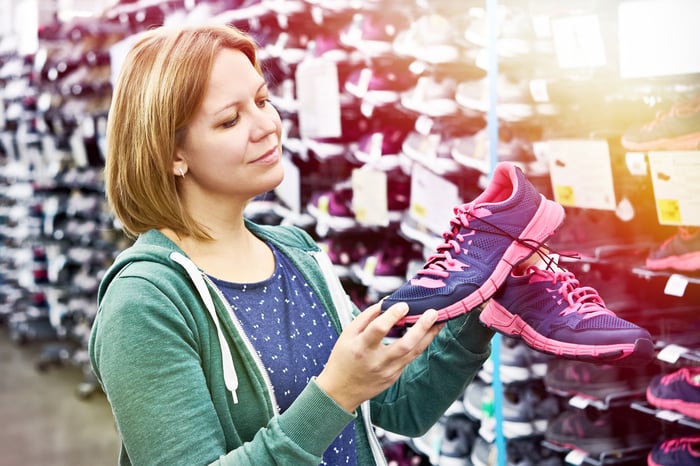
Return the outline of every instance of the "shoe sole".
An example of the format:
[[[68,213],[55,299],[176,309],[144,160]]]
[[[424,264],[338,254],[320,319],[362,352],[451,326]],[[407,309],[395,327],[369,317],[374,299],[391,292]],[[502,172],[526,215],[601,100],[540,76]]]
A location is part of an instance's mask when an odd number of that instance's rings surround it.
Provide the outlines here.
[[[492,297],[504,282],[514,266],[532,255],[537,250],[513,240],[491,274],[479,288],[465,298],[442,309],[436,309],[438,316],[437,322],[446,321],[469,312]],[[564,222],[565,212],[563,206],[541,195],[542,199],[537,210],[528,224],[519,236],[520,240],[542,244],[555,233],[557,228]],[[399,326],[409,326],[415,323],[422,315],[418,314],[406,316],[395,325]]]
[[[700,270],[700,251],[680,255],[672,256],[658,259],[646,258],[646,268],[650,270],[671,270],[686,271],[690,272]]]
[[[480,315],[480,321],[489,328],[503,334],[518,337],[525,341],[527,345],[536,350],[551,355],[575,360],[591,362],[603,362],[608,364],[627,365],[634,365],[648,363],[654,358],[654,344],[651,340],[643,338],[638,339],[634,342],[608,345],[589,345],[563,342],[547,338],[540,334],[517,315],[513,314],[497,302],[492,299],[485,307]]]

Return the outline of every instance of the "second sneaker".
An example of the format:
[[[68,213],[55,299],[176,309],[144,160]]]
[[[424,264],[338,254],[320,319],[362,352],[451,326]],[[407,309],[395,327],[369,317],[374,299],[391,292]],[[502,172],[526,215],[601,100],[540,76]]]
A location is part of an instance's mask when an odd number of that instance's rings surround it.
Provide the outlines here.
[[[619,365],[647,364],[654,358],[654,344],[651,336],[647,330],[623,319],[607,308],[603,300],[594,288],[580,285],[573,273],[560,269],[555,265],[549,265],[557,270],[543,269],[532,266],[519,273],[513,272],[480,314],[480,320],[487,326],[502,333],[522,338],[530,347],[545,353],[571,359]]]

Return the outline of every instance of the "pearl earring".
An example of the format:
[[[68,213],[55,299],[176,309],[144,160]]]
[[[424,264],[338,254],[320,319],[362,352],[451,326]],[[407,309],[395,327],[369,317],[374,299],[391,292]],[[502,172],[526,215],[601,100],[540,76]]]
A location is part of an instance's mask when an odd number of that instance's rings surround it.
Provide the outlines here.
[[[181,177],[183,178],[185,177],[185,173],[181,167],[179,167],[178,170]]]

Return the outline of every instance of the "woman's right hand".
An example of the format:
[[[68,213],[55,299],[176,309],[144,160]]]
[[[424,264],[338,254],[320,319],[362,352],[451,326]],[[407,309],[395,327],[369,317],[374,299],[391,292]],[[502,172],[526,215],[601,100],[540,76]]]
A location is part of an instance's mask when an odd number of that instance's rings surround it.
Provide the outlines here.
[[[406,331],[404,335],[388,344],[383,340],[394,326],[408,311],[408,306],[404,303],[397,303],[382,313],[380,304],[378,303],[367,308],[344,329],[334,347],[324,369],[317,377],[316,381],[319,386],[342,407],[350,412],[354,412],[361,403],[381,393],[398,379],[404,368],[428,347],[443,325],[435,325],[438,313],[432,309],[424,312],[416,323]]]

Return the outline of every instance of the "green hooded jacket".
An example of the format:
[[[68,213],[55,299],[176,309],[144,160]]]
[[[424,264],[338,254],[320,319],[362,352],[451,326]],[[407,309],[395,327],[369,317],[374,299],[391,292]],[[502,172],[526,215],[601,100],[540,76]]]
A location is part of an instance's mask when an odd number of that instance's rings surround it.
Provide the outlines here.
[[[88,349],[92,367],[110,403],[122,442],[119,465],[294,465],[319,465],[325,450],[349,422],[356,422],[357,465],[386,464],[372,426],[409,437],[419,436],[426,432],[461,394],[489,355],[492,332],[479,323],[477,310],[449,321],[427,350],[407,367],[397,382],[354,413],[346,412],[317,386],[314,378],[286,411],[280,415],[273,390],[265,370],[225,299],[182,250],[156,229],[142,234],[131,247],[119,254],[103,278],[98,294],[99,309],[92,328]],[[294,263],[318,296],[338,332],[359,311],[351,303],[334,273],[330,260],[307,233],[293,226],[261,226],[247,221],[247,227],[258,237],[274,245]]]

